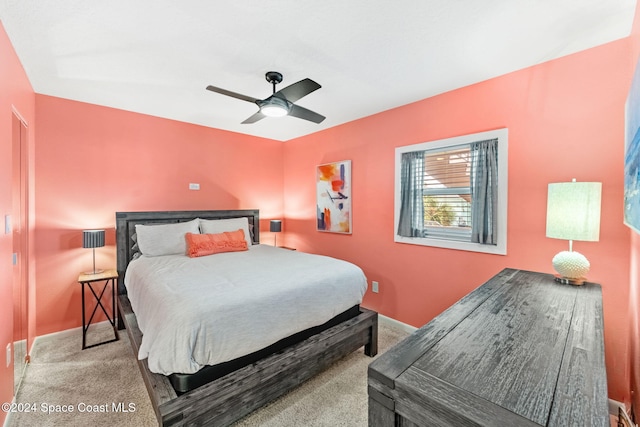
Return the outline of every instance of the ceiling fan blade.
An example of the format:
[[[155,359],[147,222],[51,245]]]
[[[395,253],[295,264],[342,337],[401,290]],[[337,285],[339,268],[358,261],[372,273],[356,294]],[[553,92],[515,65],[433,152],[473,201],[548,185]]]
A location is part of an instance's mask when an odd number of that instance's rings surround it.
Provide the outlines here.
[[[239,99],[254,103],[259,100],[255,98],[230,91],[210,85],[205,88],[208,90],[225,95]]]
[[[296,105],[292,105],[289,112],[289,116],[291,116],[310,121],[316,123],[321,123],[326,117],[300,106]]]
[[[322,86],[311,79],[307,78],[292,84],[274,93],[275,96],[283,97],[288,101],[293,103],[305,96],[318,89]]]
[[[259,111],[254,114],[242,122],[240,123],[243,124],[249,124],[254,123],[266,117],[262,112]]]

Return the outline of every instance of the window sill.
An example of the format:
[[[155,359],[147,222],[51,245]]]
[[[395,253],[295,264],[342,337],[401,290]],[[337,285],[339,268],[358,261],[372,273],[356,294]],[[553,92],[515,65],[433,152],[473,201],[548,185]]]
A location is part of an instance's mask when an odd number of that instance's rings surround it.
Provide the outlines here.
[[[477,243],[465,242],[449,240],[429,238],[419,237],[404,237],[396,235],[394,241],[398,243],[412,244],[422,246],[426,246],[467,251],[500,255],[506,255],[506,242],[499,242],[498,245],[485,245]]]

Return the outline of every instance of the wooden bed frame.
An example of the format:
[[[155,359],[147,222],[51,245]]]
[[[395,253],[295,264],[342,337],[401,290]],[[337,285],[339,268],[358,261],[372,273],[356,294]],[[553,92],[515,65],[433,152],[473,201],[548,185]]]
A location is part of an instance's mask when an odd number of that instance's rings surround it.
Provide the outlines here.
[[[376,312],[360,307],[360,314],[309,338],[184,394],[178,395],[167,377],[150,371],[146,359],[137,361],[159,423],[163,426],[190,426],[205,425],[226,426],[291,390],[341,358],[363,346],[365,354],[372,357],[377,354],[378,317]],[[118,283],[118,329],[127,329],[134,355],[137,357],[142,337],[123,282],[126,269],[134,253],[132,237],[136,224],[171,223],[187,221],[195,218],[216,219],[247,217],[252,228],[253,243],[259,243],[259,210],[227,210],[217,211],[116,212],[117,269],[119,274]]]

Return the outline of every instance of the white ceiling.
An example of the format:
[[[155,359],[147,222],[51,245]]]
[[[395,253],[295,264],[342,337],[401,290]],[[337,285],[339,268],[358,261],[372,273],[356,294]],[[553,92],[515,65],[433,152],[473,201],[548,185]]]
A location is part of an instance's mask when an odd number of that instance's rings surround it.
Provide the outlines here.
[[[118,0],[100,1],[78,0],[0,0],[0,17],[36,93],[101,105],[252,135],[285,141],[628,36],[636,7],[636,0],[323,0],[222,1],[218,0]],[[283,73],[285,79],[278,89],[307,77],[323,86],[296,103],[328,117],[319,125],[292,117],[267,118],[254,124],[239,124],[259,109],[254,104],[204,90],[210,84],[256,98],[268,98],[272,90],[263,75],[271,69]]]

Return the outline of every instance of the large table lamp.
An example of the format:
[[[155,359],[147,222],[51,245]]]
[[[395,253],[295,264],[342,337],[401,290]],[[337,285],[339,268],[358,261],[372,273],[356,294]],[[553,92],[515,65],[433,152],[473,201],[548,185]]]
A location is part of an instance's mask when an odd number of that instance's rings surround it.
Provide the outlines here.
[[[96,274],[101,273],[105,270],[96,270],[95,261],[95,248],[101,247],[105,246],[105,230],[100,230],[95,229],[91,230],[83,230],[83,248],[93,248],[93,270],[83,273],[86,274]]]
[[[574,178],[573,182],[557,183],[549,183],[548,190],[546,236],[552,238],[569,240],[569,251],[562,251],[553,258],[552,263],[558,274],[557,281],[574,285],[580,285],[584,283],[591,264],[585,256],[573,250],[573,241],[599,241],[601,193],[602,184],[598,182],[577,182]]]

